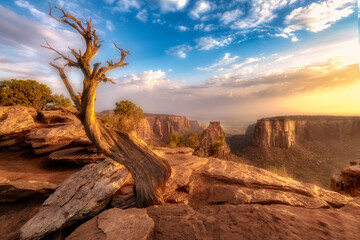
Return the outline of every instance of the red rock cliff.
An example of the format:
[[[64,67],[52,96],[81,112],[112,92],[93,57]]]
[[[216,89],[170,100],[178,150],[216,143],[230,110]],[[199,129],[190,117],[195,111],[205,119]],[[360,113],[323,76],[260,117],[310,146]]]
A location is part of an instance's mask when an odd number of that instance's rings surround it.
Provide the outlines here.
[[[360,135],[360,117],[349,117],[327,116],[288,116],[282,117],[266,118],[258,120],[255,126],[253,141],[253,145],[261,147],[270,147],[289,148],[293,146],[294,144],[309,140],[316,140],[321,141],[326,140],[334,140],[341,141],[345,138],[356,135]]]

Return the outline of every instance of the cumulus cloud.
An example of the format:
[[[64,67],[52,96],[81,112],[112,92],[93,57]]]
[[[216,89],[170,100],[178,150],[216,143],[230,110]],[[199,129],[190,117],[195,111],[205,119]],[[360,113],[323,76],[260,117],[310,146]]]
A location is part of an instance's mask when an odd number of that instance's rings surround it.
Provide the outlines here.
[[[348,16],[353,13],[356,6],[354,0],[325,0],[325,1],[313,3],[305,7],[300,7],[292,11],[286,18],[284,22],[288,26],[284,29],[283,33],[287,36],[292,36],[292,41],[296,41],[298,39],[293,36],[294,32],[300,30],[306,30],[312,32],[319,32],[324,30],[328,28],[337,21]]]
[[[201,15],[211,10],[212,6],[210,2],[205,0],[198,0],[195,5],[192,10],[191,10],[189,14],[191,18],[197,19],[200,18]]]
[[[147,10],[145,9],[143,9],[136,14],[136,18],[145,23],[146,21],[147,23],[148,15]]]
[[[164,12],[173,12],[181,10],[187,6],[188,0],[159,0],[161,10]]]
[[[173,83],[170,79],[166,77],[166,73],[160,69],[155,71],[151,70],[145,71],[141,73],[137,74],[132,74],[116,80],[119,82],[119,86],[127,88],[127,89],[145,91],[152,90],[157,89],[155,90],[159,91],[163,89],[172,89],[177,88],[177,85]]]

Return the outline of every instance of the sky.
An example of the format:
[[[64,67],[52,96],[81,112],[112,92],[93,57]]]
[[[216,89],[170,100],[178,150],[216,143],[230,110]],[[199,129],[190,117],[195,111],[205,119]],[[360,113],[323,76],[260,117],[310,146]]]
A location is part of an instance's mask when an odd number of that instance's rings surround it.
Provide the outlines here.
[[[106,60],[118,60],[120,55],[113,43],[130,52],[126,60],[130,65],[112,71],[107,75],[118,84],[102,83],[98,88],[96,98],[96,111],[114,108],[116,102],[127,99],[142,107],[144,112],[176,114],[199,120],[220,120],[234,125],[264,117],[283,115],[305,114],[340,115],[360,115],[360,88],[357,5],[355,0],[322,0],[316,1],[294,0],[91,0],[52,0],[51,5],[62,8],[79,19],[86,20],[90,18],[100,37],[104,41],[94,61],[106,64]],[[40,47],[47,40],[52,46],[65,54],[69,52],[68,47],[85,50],[83,39],[72,29],[49,17],[48,0],[0,0],[0,80],[11,79],[34,79],[46,84],[55,92],[68,95],[58,73],[47,63],[54,62],[61,65],[55,53]],[[76,91],[81,92],[82,74],[75,69],[66,69],[67,74]],[[62,16],[55,9],[53,15]]]

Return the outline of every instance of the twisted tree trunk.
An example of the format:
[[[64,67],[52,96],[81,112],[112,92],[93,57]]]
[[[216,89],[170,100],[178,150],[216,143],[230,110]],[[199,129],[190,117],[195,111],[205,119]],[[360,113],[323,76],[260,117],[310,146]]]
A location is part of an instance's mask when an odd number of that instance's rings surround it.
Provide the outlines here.
[[[92,30],[91,21],[86,22],[86,26],[83,26],[83,22],[79,21],[73,16],[66,13],[63,9],[57,8],[64,13],[62,17],[58,19],[52,15],[50,5],[50,16],[56,20],[72,27],[82,35],[86,43],[86,50],[84,54],[71,48],[71,53],[77,60],[73,60],[51,47],[48,42],[44,47],[54,51],[63,59],[67,61],[66,66],[79,68],[83,73],[84,77],[82,94],[75,94],[70,84],[64,71],[64,67],[60,67],[52,63],[49,64],[57,69],[73,101],[79,112],[78,116],[84,126],[86,133],[89,138],[103,154],[124,165],[131,173],[135,181],[135,189],[136,203],[137,207],[146,207],[151,205],[163,203],[162,195],[165,184],[171,173],[170,167],[168,163],[156,155],[146,146],[130,136],[129,134],[111,129],[107,127],[101,122],[97,120],[94,109],[96,88],[101,81],[105,82],[112,81],[105,76],[105,72],[128,64],[124,62],[128,52],[113,45],[121,51],[121,61],[114,63],[111,61],[107,61],[108,65],[100,68],[100,63],[95,63],[91,70],[90,63],[92,58],[94,57],[101,45],[95,30]]]

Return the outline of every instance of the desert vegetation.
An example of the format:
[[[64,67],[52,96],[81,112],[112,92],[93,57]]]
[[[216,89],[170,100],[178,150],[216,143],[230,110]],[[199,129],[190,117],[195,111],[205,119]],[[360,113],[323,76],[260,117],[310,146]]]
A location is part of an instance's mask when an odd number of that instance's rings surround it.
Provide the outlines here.
[[[0,105],[5,106],[10,106],[19,105],[28,107],[32,107],[36,109],[52,108],[57,107],[67,107],[71,106],[71,100],[65,97],[61,94],[53,94],[51,89],[49,87],[34,80],[22,80],[13,79],[7,80],[0,81]]]

